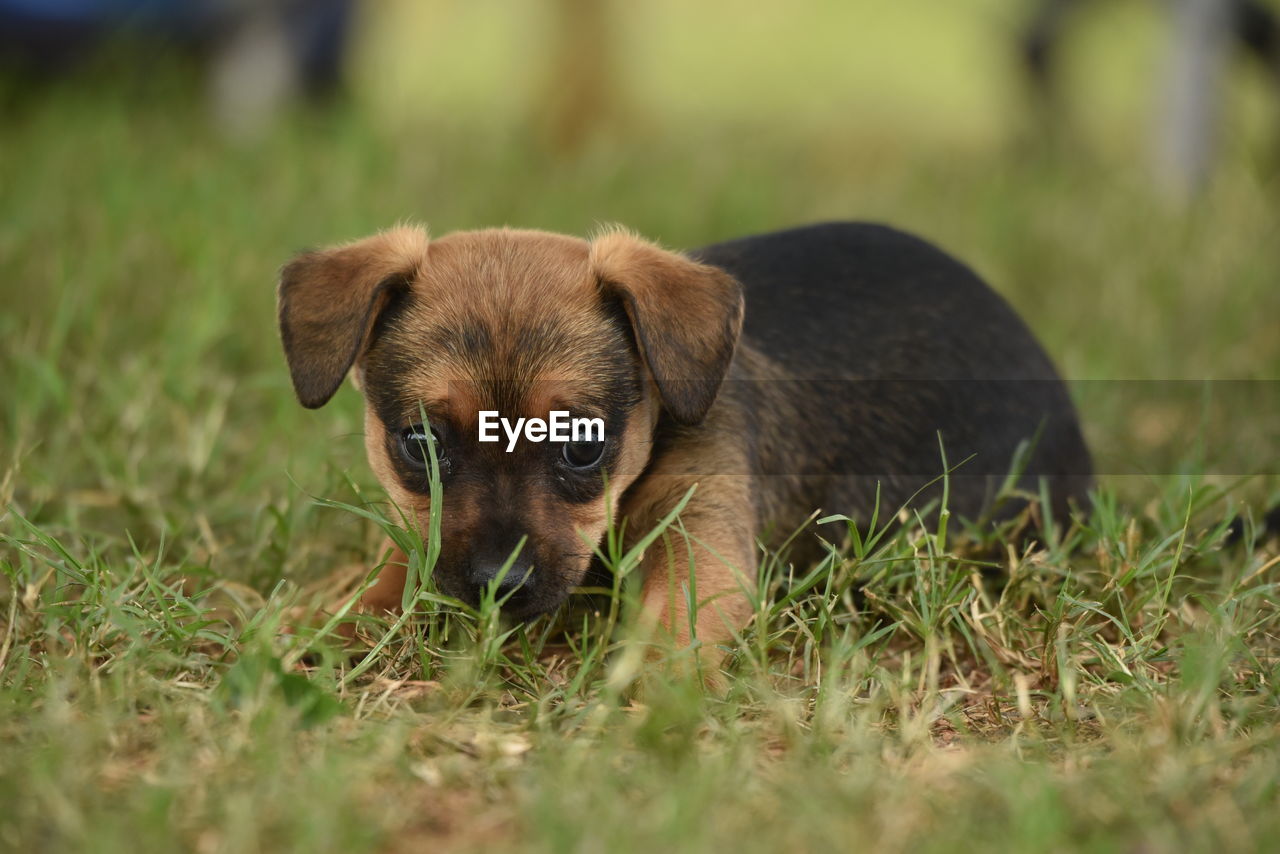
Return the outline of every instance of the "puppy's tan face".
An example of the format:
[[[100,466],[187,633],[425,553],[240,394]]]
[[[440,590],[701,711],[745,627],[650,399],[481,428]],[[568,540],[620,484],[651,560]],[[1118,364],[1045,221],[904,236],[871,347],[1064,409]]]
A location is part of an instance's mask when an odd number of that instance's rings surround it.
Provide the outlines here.
[[[695,423],[706,414],[731,356],[742,312],[737,286],[727,276],[623,235],[610,235],[594,243],[559,235],[501,230],[453,234],[427,244],[425,233],[405,228],[345,247],[303,256],[286,268],[281,287],[281,328],[296,387],[304,405],[319,406],[333,393],[348,367],[353,367],[366,400],[365,435],[369,462],[392,498],[427,530],[430,509],[426,430],[434,434],[442,484],[442,543],[434,578],[444,592],[473,604],[509,563],[498,590],[507,613],[523,618],[555,608],[581,581],[620,497],[646,466],[660,407],[681,423]],[[497,441],[481,441],[481,414],[487,411],[514,425],[521,419],[551,420],[553,411],[604,422],[603,441],[530,441],[524,434],[513,443],[500,426]]]
[[[422,412],[437,440],[443,500],[441,556],[435,571],[438,586],[449,594],[475,605],[481,589],[511,561],[500,591],[512,593],[504,609],[519,617],[555,608],[581,580],[605,529],[608,508],[643,468],[650,449],[653,410],[638,353],[624,314],[606,303],[589,266],[588,244],[567,238],[487,232],[449,236],[431,245],[430,262],[413,286],[382,312],[360,369],[366,408],[366,444],[370,462],[390,494],[403,508],[412,508],[425,531],[429,507]],[[520,419],[550,419],[554,410],[604,421],[604,442],[514,441],[499,427],[497,442],[480,442],[480,412],[495,412],[513,426]]]

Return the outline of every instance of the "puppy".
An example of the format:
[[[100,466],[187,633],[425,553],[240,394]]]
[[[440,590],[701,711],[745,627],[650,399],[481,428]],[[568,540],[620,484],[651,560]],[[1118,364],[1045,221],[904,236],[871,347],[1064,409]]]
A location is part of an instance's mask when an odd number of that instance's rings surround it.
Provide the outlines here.
[[[730,642],[750,619],[759,545],[776,545],[818,511],[867,519],[877,502],[884,514],[938,497],[945,463],[958,469],[949,479],[949,509],[970,518],[986,514],[1018,456],[1024,488],[1047,487],[1060,518],[1090,487],[1090,460],[1069,396],[1048,358],[1013,311],[968,268],[916,237],[873,224],[832,223],[739,239],[680,255],[618,230],[587,240],[541,232],[501,229],[456,233],[431,241],[421,228],[400,227],[351,244],[300,255],[284,268],[279,288],[279,329],[297,397],[309,409],[325,405],[351,371],[364,397],[367,459],[392,499],[426,527],[429,509],[427,431],[435,438],[442,489],[440,557],[434,571],[439,589],[471,604],[498,578],[505,611],[518,620],[554,610],[587,575],[610,518],[634,544],[693,492],[679,519],[648,547],[641,563],[643,611],[653,628],[679,647],[697,641],[703,650]],[[373,611],[398,609],[405,580],[404,554],[386,564],[361,604]],[[603,431],[554,436],[527,427],[558,412],[590,420]],[[498,441],[492,439],[495,418],[507,419]],[[527,426],[510,440],[510,424]]]

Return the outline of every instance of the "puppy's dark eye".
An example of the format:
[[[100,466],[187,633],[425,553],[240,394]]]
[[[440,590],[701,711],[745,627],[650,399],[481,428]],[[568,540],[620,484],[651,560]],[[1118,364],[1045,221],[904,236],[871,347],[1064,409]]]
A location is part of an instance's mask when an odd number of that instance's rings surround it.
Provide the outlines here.
[[[604,454],[605,446],[604,441],[577,441],[565,443],[562,447],[562,458],[567,465],[576,469],[584,469],[591,468],[599,464]]]
[[[434,439],[436,456],[441,465],[446,461],[446,452],[440,432],[434,427],[430,428],[430,437],[423,424],[416,424],[404,429],[400,436],[400,447],[402,456],[409,464],[425,470],[429,468],[430,454],[428,443],[429,439]]]

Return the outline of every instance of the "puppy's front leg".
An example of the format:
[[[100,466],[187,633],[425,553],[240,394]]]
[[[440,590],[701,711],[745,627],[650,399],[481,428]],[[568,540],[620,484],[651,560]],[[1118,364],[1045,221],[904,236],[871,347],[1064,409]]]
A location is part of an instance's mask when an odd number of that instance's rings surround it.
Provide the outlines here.
[[[750,591],[754,588],[757,558],[754,545],[754,518],[750,497],[749,477],[723,475],[707,477],[698,484],[693,497],[679,518],[646,551],[641,568],[643,576],[641,621],[656,633],[655,639],[681,649],[696,641],[704,652],[699,657],[713,668],[722,656],[707,657],[705,652],[729,642],[746,626],[754,612]],[[650,503],[644,515],[655,521],[667,515],[688,489],[668,484],[661,491],[668,499]]]
[[[359,601],[360,609],[365,612],[380,615],[386,612],[396,613],[400,611],[407,574],[408,558],[404,551],[388,541],[382,550],[382,554],[390,553],[372,586],[365,590]]]
[[[309,585],[305,589],[312,598],[322,603],[318,610],[313,606],[299,606],[292,609],[285,632],[290,633],[303,626],[318,627],[325,624],[332,616],[350,608],[350,614],[363,613],[382,616],[389,612],[394,614],[400,611],[403,590],[406,582],[408,561],[405,553],[388,540],[379,554],[387,556],[372,585],[360,592],[370,572],[368,564],[348,565]],[[337,637],[350,641],[356,636],[356,621],[348,618],[338,624],[335,631]]]

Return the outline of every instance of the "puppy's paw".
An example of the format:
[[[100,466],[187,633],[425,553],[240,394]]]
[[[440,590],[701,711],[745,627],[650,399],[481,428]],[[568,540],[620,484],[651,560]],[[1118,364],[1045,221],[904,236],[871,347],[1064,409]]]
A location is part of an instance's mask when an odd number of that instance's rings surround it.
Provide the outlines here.
[[[646,667],[638,683],[643,691],[647,687],[651,695],[660,685],[665,689],[671,686],[699,686],[703,692],[721,697],[728,692],[729,677],[722,668],[727,656],[724,650],[718,647],[695,644],[682,648],[651,648],[647,656]]]
[[[329,628],[329,636],[345,645],[353,645],[358,639],[358,615],[369,611],[360,595],[370,570],[357,564],[344,567],[303,588],[303,598],[308,604],[296,605],[286,611],[282,632],[286,634],[314,633]]]
[[[608,686],[622,696],[642,702],[652,698],[690,690],[718,695],[726,694],[730,679],[722,669],[726,656],[724,649],[695,642],[681,646],[669,639],[656,638],[650,635],[630,639],[609,667]]]

